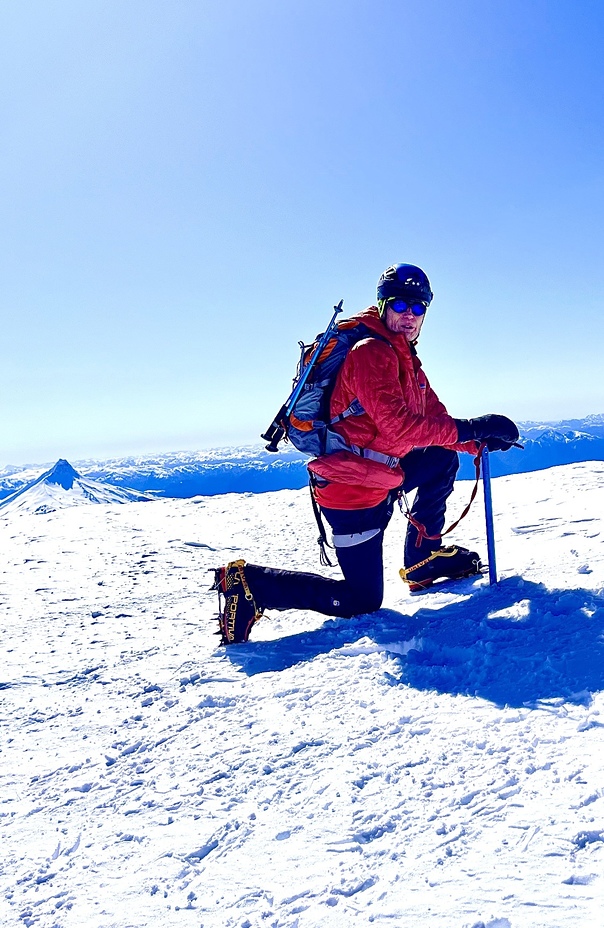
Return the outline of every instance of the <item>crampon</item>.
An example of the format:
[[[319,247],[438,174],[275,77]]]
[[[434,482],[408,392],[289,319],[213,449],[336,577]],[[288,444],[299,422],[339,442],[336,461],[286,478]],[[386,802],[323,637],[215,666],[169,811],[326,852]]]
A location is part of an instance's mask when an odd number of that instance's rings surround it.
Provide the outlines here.
[[[410,592],[417,593],[427,590],[436,580],[459,579],[481,574],[485,569],[478,554],[460,546],[450,546],[436,549],[428,557],[411,567],[403,568],[399,571],[402,580],[408,584]]]
[[[219,607],[218,622],[222,645],[228,645],[247,641],[252,627],[262,616],[262,612],[258,607],[252,594],[244,572],[245,560],[237,560],[214,570],[214,582],[211,589],[218,591]]]

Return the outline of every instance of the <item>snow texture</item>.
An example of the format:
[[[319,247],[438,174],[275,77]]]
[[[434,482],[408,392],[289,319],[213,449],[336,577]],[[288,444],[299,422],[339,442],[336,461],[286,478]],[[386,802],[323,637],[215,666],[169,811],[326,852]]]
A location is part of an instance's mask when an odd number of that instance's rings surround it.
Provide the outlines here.
[[[309,928],[383,924],[406,928],[596,928],[604,911],[604,506],[604,465],[591,462],[493,481],[500,584],[492,588],[482,576],[411,597],[398,578],[405,521],[397,512],[386,536],[386,598],[381,611],[349,620],[327,619],[311,612],[274,612],[260,620],[248,644],[218,648],[210,569],[237,556],[274,566],[316,569],[316,531],[305,490],[156,501],[151,505],[74,506],[40,514],[14,509],[0,523],[0,625],[4,647],[0,676],[1,722],[0,793],[0,912],[2,924],[44,928],[163,928],[169,926]],[[454,537],[484,552],[482,505],[478,501]],[[468,498],[468,483],[458,485],[448,518],[457,516]]]

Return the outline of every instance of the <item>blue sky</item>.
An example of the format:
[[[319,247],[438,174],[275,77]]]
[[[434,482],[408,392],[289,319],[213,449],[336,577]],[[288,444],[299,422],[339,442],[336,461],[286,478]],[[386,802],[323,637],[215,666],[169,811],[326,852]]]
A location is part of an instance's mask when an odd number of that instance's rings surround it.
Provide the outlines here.
[[[382,268],[396,261],[416,262],[427,271],[436,294],[418,346],[428,376],[453,415],[464,417],[497,410],[518,419],[554,419],[604,411],[602,367],[604,280],[603,244],[604,188],[604,6],[597,0],[246,0],[24,0],[0,4],[1,195],[0,302],[2,361],[0,368],[1,465],[255,442],[289,391],[300,339],[312,340],[342,297],[347,315],[371,303]]]

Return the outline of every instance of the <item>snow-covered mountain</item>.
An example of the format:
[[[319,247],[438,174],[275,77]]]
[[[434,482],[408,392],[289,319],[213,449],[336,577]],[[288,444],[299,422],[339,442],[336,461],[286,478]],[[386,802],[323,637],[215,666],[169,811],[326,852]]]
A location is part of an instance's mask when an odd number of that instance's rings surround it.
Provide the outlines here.
[[[277,455],[266,452],[262,443],[255,446],[135,456],[103,461],[88,460],[77,462],[78,471],[88,479],[159,496],[186,498],[198,495],[213,495],[231,492],[262,492],[272,490],[301,488],[307,484],[306,456],[284,444]],[[520,423],[520,430],[524,450],[514,448],[504,454],[498,453],[491,456],[491,469],[495,476],[539,470],[556,465],[604,459],[604,415],[591,415],[582,420],[569,420],[557,423]],[[0,472],[0,500],[37,478],[47,466],[17,470],[10,466]],[[475,476],[471,455],[461,455],[459,479],[471,479]]]
[[[492,588],[484,576],[411,597],[399,578],[405,521],[397,511],[385,537],[385,604],[377,613],[340,621],[308,612],[270,612],[255,626],[250,643],[218,648],[210,569],[235,558],[301,570],[319,570],[316,531],[306,490],[158,501],[151,506],[85,506],[0,521],[0,634],[3,644],[0,678],[0,906],[3,924],[36,928],[264,928],[344,928],[382,925],[413,928],[600,928],[604,906],[604,464],[584,463],[492,481],[500,583]],[[453,538],[485,552],[483,511],[478,501]],[[450,506],[450,519],[461,512],[469,487],[459,485]]]
[[[0,502],[0,517],[16,512],[40,514],[53,512],[60,508],[93,503],[121,503],[152,500],[151,496],[130,488],[120,488],[83,477],[65,459],[60,459],[52,468],[14,492]]]
[[[539,433],[552,429],[563,432],[579,432],[598,437],[604,437],[604,414],[593,414],[581,419],[573,419],[561,420],[554,422],[545,422],[527,421],[522,423],[522,430],[524,435],[528,438],[538,437]]]
[[[507,452],[491,454],[491,470],[494,475],[498,476],[542,470],[553,466],[579,462],[604,460],[604,428],[601,435],[591,432],[553,426],[542,425],[538,426],[522,424],[520,431],[523,449],[513,448]],[[460,455],[460,478],[470,478],[474,476],[474,469],[470,455]]]
[[[159,496],[187,498],[197,495],[213,495],[229,492],[255,492],[291,488],[300,488],[307,483],[306,464],[308,457],[288,447],[276,454],[270,454],[262,448],[250,446],[194,452],[176,452],[153,455],[131,456],[103,461],[84,460],[76,462],[78,471],[88,479]],[[41,467],[30,466],[20,471],[10,468],[0,471],[0,500],[36,479],[49,465]]]
[[[286,445],[278,454],[268,453],[261,445],[194,452],[171,453],[154,456],[132,457],[102,462],[83,462],[82,467],[86,474],[95,479],[102,479],[120,487],[124,484],[162,496],[185,498],[197,495],[214,495],[229,492],[258,492],[283,489],[300,488],[307,483],[308,475],[306,470],[307,456]]]

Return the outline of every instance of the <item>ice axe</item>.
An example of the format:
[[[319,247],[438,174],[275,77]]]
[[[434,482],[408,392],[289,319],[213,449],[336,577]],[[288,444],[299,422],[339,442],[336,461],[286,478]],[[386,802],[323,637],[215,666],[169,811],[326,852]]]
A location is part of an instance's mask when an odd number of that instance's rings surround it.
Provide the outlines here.
[[[482,450],[481,454],[482,464],[482,472],[485,512],[488,566],[489,584],[493,585],[497,583],[497,576],[492,503],[489,452],[485,445]]]
[[[493,511],[492,506],[491,483],[491,477],[489,456],[489,452],[485,443],[480,449],[480,457],[482,465],[482,472],[484,496],[486,528],[489,584],[493,585],[498,583],[496,564]],[[518,442],[512,442],[509,447],[516,447],[523,450],[524,446]]]

